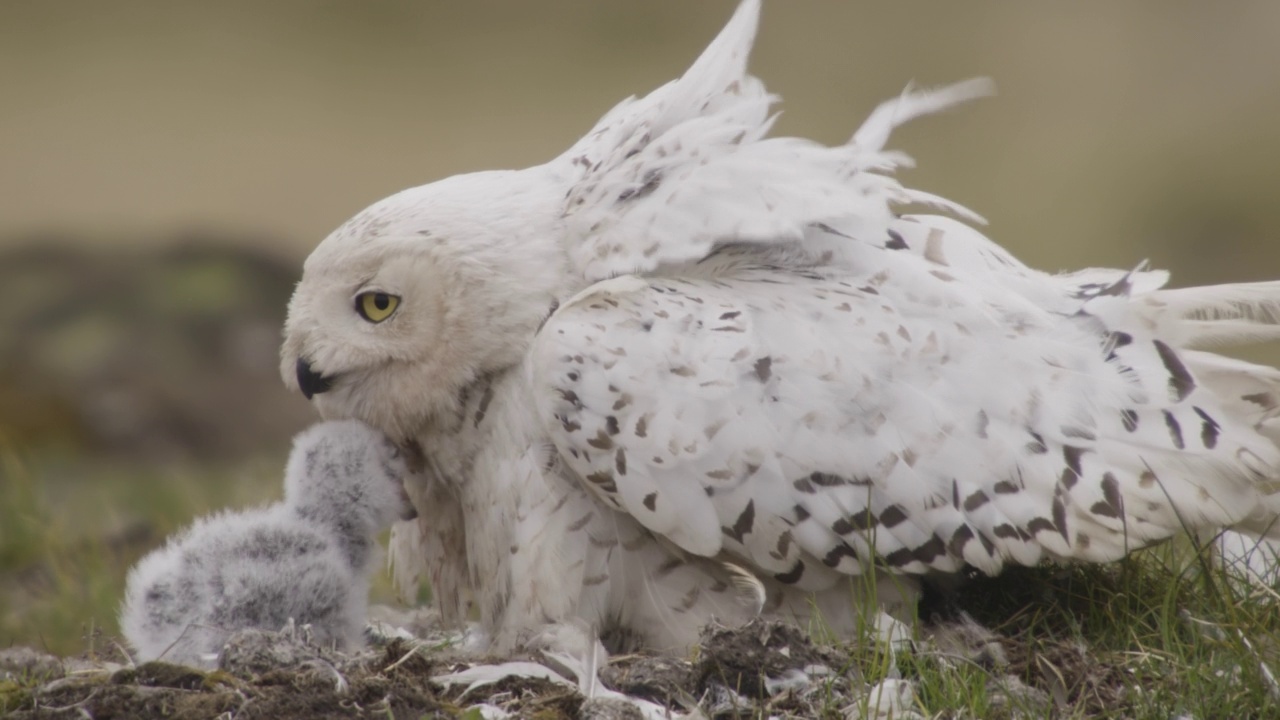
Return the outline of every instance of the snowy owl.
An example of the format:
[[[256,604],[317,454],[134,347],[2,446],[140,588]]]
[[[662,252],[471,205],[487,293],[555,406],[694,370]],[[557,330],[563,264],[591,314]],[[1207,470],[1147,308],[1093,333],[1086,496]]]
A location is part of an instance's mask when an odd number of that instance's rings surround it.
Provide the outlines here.
[[[604,638],[660,650],[685,648],[706,621],[737,622],[755,614],[821,622],[850,633],[870,603],[892,612],[909,606],[920,576],[1036,564],[1047,559],[1107,562],[1187,529],[1280,536],[1279,371],[1206,352],[1203,347],[1279,337],[1280,282],[1166,290],[1162,271],[1093,269],[1055,276],[1029,268],[975,229],[981,218],[945,199],[902,186],[891,174],[911,160],[885,145],[895,126],[991,92],[982,79],[887,101],[840,147],[768,135],[774,98],[746,69],[760,3],[748,0],[685,75],[638,99],[624,100],[562,156],[527,170],[470,173],[404,191],[366,208],[331,234],[311,253],[289,308],[281,359],[283,376],[328,418],[356,417],[422,453],[424,472],[408,489],[422,517],[393,529],[392,558],[401,582],[429,579],[445,618],[477,617],[495,649],[528,643],[559,624],[586,623]]]
[[[130,572],[120,621],[123,633],[142,661],[158,659],[192,665],[212,665],[226,640],[236,631],[247,628],[280,630],[291,618],[299,624],[310,624],[317,640],[345,647],[359,645],[364,627],[370,574],[378,558],[376,534],[398,520],[412,519],[415,514],[402,484],[408,472],[397,448],[384,436],[356,420],[321,423],[297,436],[286,468],[284,501],[267,507],[212,515],[201,519],[140,561]]]

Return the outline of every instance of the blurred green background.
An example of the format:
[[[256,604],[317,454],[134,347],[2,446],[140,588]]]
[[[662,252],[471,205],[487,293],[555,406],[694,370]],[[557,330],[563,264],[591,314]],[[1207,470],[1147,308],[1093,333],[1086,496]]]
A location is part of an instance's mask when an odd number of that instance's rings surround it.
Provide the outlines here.
[[[120,0],[111,3],[32,0],[0,3],[0,645],[29,644],[63,653],[98,647],[115,631],[114,610],[128,565],[197,513],[278,497],[287,438],[313,419],[304,401],[283,391],[275,370],[279,325],[303,256],[332,228],[365,205],[399,189],[467,170],[530,165],[557,155],[620,98],[651,89],[681,72],[730,15],[734,2],[295,2]],[[752,69],[785,99],[777,132],[841,143],[875,104],[913,81],[929,86],[985,74],[998,81],[1000,96],[908,127],[895,142],[921,162],[906,181],[967,204],[990,219],[989,234],[1032,264],[1051,270],[1097,265],[1130,267],[1147,257],[1185,284],[1280,277],[1280,3],[1258,0],[1216,4],[1178,0],[1073,3],[783,2],[767,2]]]

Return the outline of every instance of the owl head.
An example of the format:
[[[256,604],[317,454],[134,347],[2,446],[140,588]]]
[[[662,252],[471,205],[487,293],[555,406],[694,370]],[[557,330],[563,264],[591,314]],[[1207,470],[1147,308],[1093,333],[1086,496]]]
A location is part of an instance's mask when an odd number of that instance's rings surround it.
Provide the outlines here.
[[[289,305],[280,367],[286,385],[308,396],[325,419],[358,418],[402,442],[412,439],[433,418],[449,417],[456,411],[459,392],[479,377],[517,363],[565,277],[565,256],[555,240],[555,201],[538,168],[522,171],[486,172],[457,176],[390,196],[359,213],[324,240],[305,262],[303,274]]]

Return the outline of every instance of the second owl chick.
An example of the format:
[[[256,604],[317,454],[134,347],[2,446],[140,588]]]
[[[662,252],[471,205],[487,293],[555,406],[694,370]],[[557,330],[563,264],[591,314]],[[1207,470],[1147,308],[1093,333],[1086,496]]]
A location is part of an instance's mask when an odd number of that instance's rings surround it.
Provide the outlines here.
[[[245,628],[278,630],[292,618],[298,625],[311,624],[316,640],[341,647],[359,646],[365,619],[370,575],[378,557],[376,535],[397,520],[416,516],[402,485],[408,470],[398,450],[381,434],[356,420],[319,423],[296,437],[285,473],[285,498],[281,503],[240,512],[223,512],[202,518],[140,561],[130,572],[120,620],[122,631],[142,661],[161,659],[176,663],[210,666],[230,634]]]

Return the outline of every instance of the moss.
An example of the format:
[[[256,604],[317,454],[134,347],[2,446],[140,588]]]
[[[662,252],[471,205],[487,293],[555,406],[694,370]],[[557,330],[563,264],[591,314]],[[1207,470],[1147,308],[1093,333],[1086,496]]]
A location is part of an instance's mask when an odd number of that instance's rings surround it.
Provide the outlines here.
[[[206,674],[201,685],[201,689],[205,691],[215,691],[221,689],[223,686],[231,688],[238,688],[242,686],[241,681],[231,674],[221,670],[215,670]]]
[[[32,690],[30,685],[12,680],[0,680],[0,713],[13,712],[30,705]]]
[[[138,666],[135,677],[137,684],[154,687],[164,687],[191,690],[203,688],[206,677],[206,673],[194,668],[157,661],[151,661]]]

